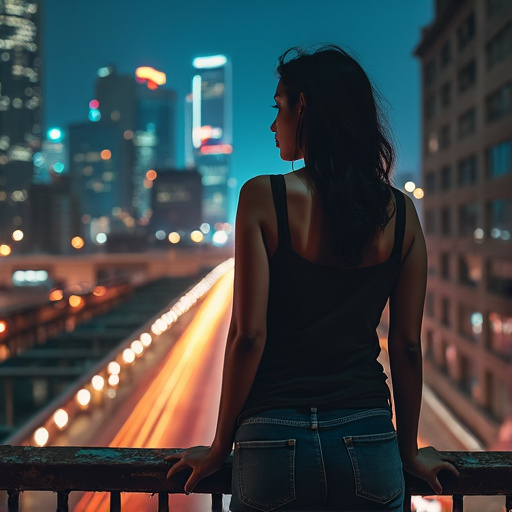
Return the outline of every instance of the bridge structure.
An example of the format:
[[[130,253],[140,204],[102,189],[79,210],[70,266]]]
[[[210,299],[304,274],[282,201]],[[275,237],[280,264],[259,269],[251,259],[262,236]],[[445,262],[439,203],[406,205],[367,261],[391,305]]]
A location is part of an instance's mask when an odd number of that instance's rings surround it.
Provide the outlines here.
[[[233,261],[228,260],[212,272],[203,269],[192,278],[193,284],[168,299],[168,303],[145,321],[135,320],[131,331],[117,337],[94,363],[79,371],[66,363],[74,375],[72,383],[5,440],[0,448],[0,488],[6,491],[0,499],[0,510],[32,512],[51,511],[129,511],[172,510],[186,512],[226,509],[226,500],[221,496],[230,493],[230,459],[219,473],[204,481],[196,494],[187,497],[183,493],[183,474],[166,485],[164,476],[169,466],[163,456],[179,448],[197,444],[208,444],[213,435],[219,397],[223,351],[231,310]],[[455,482],[450,475],[442,475],[443,490],[450,498],[438,498],[439,509],[459,511],[499,511],[512,509],[512,454],[480,451],[475,453],[471,438],[458,439],[460,431],[447,432],[442,443],[427,436],[432,435],[431,426],[440,424],[438,406],[429,399],[424,405],[429,418],[420,425],[420,436],[423,443],[451,450],[449,455],[456,460],[463,478]],[[408,479],[408,492],[419,495],[430,494],[428,487],[413,479]],[[83,361],[87,356],[87,349],[67,347],[77,353],[65,355],[75,361]],[[492,495],[484,504],[472,504],[465,496]],[[100,322],[98,330],[118,335],[113,324]],[[42,370],[35,379],[47,379],[54,370]],[[49,352],[38,361],[53,361],[57,353]],[[124,319],[128,325],[132,313],[124,313]],[[30,361],[32,356],[26,353],[20,360]],[[31,369],[24,378],[34,379]],[[123,320],[123,315],[117,315],[116,323]]]

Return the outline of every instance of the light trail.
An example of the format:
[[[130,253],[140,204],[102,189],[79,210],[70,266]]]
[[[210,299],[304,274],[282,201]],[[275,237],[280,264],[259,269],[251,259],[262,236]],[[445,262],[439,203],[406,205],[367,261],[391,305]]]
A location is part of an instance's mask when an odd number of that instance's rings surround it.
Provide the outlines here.
[[[185,447],[190,445],[210,443],[213,437],[220,393],[222,361],[232,299],[233,274],[232,270],[222,277],[203,301],[190,323],[166,358],[161,368],[109,445],[113,447],[161,448],[168,447]],[[182,496],[172,495],[172,510],[196,512],[207,509],[211,506],[209,496],[201,495]],[[107,512],[109,508],[109,498],[107,494],[85,493],[74,508],[74,512]],[[155,510],[156,503],[143,494],[128,493],[122,495],[122,509],[126,512],[141,512],[145,510]]]

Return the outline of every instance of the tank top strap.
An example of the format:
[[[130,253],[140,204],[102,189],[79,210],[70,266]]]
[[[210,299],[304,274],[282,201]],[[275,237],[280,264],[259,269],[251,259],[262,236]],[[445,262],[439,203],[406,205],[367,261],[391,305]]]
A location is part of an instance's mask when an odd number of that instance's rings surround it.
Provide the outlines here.
[[[395,227],[394,244],[392,252],[392,257],[398,259],[398,261],[401,261],[401,257],[403,245],[405,230],[406,213],[405,212],[405,199],[403,193],[393,187],[390,187],[394,195],[396,204],[396,216]]]
[[[290,244],[290,232],[288,218],[288,214],[286,196],[286,187],[285,180],[283,175],[270,175],[271,186],[277,221],[279,246],[283,243]]]

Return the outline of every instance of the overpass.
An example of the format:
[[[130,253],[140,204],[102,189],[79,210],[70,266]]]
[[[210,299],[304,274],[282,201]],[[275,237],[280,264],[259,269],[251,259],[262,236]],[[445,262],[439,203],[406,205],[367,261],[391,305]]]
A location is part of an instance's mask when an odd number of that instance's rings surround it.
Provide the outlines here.
[[[232,256],[233,250],[231,246],[219,248],[202,246],[182,248],[175,248],[136,253],[105,253],[65,255],[34,254],[17,256],[13,255],[3,258],[0,267],[0,289],[7,289],[12,287],[12,277],[14,272],[20,270],[45,270],[48,274],[50,282],[57,283],[63,287],[82,286],[93,286],[101,282],[116,280],[127,280],[134,284],[140,284],[165,276],[172,277],[198,275],[202,269],[214,267],[223,261]]]

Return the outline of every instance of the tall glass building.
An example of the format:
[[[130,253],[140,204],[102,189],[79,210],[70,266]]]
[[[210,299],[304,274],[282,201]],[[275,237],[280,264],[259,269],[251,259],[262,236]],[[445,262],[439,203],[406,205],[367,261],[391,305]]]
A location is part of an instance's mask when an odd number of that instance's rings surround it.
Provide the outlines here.
[[[33,156],[41,147],[41,112],[40,1],[4,0],[0,2],[0,243],[9,243],[13,230],[21,230],[28,234],[28,201],[33,173]]]
[[[202,177],[203,191],[203,220],[213,225],[227,221],[227,204],[230,157],[232,150],[232,91],[231,64],[223,54],[205,57],[197,57],[193,62],[195,73],[192,81],[191,114],[191,134],[192,143],[187,146],[192,153],[194,163]],[[186,155],[186,161],[192,160]]]

